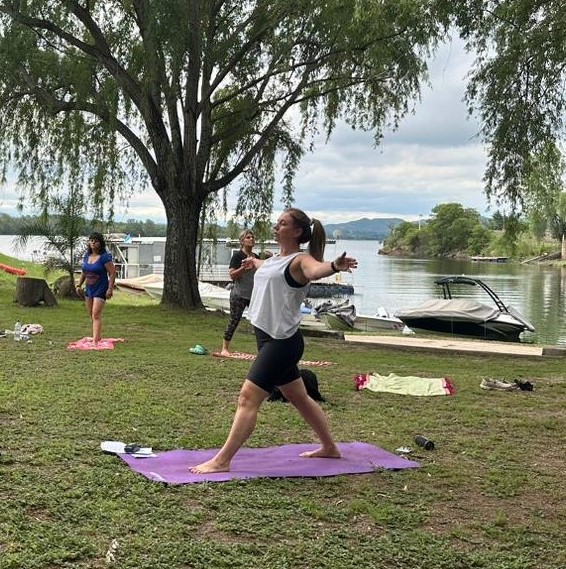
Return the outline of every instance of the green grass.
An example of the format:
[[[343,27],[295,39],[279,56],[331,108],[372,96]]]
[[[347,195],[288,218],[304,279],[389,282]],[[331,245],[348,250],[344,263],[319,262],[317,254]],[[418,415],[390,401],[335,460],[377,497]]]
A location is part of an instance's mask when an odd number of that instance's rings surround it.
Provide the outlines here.
[[[118,541],[113,567],[138,569],[281,568],[533,569],[566,567],[566,491],[564,449],[566,383],[564,360],[448,355],[346,346],[335,340],[308,338],[305,359],[335,361],[334,367],[316,369],[333,432],[339,441],[366,441],[390,450],[412,443],[413,434],[420,431],[437,443],[433,453],[415,448],[413,458],[422,462],[422,469],[317,479],[256,480],[169,487],[150,482],[99,450],[100,440],[111,439],[145,443],[157,449],[218,447],[223,442],[232,419],[237,394],[249,364],[189,354],[188,348],[199,343],[210,349],[219,348],[226,316],[208,312],[183,313],[165,309],[147,299],[120,293],[104,309],[104,336],[126,338],[114,351],[70,352],[66,343],[91,333],[83,303],[63,300],[54,308],[23,308],[13,303],[16,278],[0,271],[0,328],[11,328],[16,319],[44,326],[44,333],[28,344],[0,338],[0,569],[108,568],[105,557],[112,540]],[[386,374],[452,376],[457,387],[457,396],[424,398],[353,391],[353,375],[373,370]],[[249,447],[313,441],[312,434],[287,404],[265,404]],[[535,385],[533,393],[484,392],[479,387],[481,377],[530,379]],[[234,349],[254,351],[254,340],[246,324],[234,336]],[[32,276],[42,276],[41,270],[29,265]]]

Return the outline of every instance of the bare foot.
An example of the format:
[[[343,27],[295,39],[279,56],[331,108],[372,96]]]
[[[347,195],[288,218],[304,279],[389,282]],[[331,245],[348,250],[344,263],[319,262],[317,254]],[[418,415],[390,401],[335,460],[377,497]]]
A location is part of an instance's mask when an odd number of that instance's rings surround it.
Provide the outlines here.
[[[224,357],[229,357],[231,355],[229,351],[225,349],[223,349],[220,351],[220,355]]]
[[[314,451],[310,451],[306,452],[300,454],[301,457],[308,458],[341,458],[340,450],[336,447],[332,447],[328,449],[322,447]]]
[[[189,467],[189,472],[196,474],[212,473],[219,472],[228,472],[230,469],[230,462],[222,462],[218,461],[214,458],[210,459],[210,460],[195,466]]]

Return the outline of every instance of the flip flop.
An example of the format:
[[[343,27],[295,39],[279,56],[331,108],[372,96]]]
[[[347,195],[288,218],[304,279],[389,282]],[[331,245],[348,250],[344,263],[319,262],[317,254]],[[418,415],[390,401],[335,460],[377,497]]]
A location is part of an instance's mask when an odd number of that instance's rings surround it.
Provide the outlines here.
[[[189,349],[190,352],[197,355],[205,355],[208,353],[206,349],[202,346],[197,344],[197,345],[192,348]]]

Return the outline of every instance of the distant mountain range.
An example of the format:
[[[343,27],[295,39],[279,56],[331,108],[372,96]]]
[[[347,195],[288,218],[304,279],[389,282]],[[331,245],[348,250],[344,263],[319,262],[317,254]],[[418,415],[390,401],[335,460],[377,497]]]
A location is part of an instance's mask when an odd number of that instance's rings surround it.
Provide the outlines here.
[[[348,240],[372,240],[383,241],[389,234],[392,229],[404,221],[403,219],[395,218],[377,218],[373,219],[363,218],[361,219],[339,224],[328,224],[324,226],[327,237]]]

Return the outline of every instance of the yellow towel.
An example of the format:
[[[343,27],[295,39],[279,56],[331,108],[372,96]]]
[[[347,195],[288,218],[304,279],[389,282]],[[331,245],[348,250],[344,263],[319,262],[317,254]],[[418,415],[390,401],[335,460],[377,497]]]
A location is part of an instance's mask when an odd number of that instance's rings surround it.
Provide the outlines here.
[[[383,376],[376,373],[360,374],[354,377],[355,386],[357,390],[366,389],[377,392],[386,392],[407,395],[422,396],[451,395],[455,395],[455,387],[452,379],[448,377],[440,378],[426,378],[415,376],[400,376],[391,372],[388,376]]]

